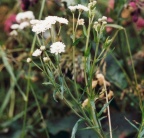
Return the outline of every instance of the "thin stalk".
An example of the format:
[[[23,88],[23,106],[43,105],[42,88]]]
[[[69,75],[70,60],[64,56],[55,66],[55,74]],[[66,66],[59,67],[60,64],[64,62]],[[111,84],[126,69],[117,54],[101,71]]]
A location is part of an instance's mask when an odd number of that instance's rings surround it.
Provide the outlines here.
[[[88,27],[86,40],[85,53],[85,55],[88,49],[89,42],[90,36],[91,24],[92,22],[90,17],[89,19],[89,23]],[[86,65],[87,59],[86,54],[84,60],[84,65],[85,69],[84,72],[85,84],[87,88],[87,92],[86,90],[87,94],[90,94],[90,92],[88,88],[88,83],[86,69],[87,69]]]
[[[95,106],[94,100],[91,100],[90,103],[90,108],[93,121],[94,125],[95,125],[96,129],[95,129],[97,133],[99,136],[99,138],[104,138],[104,136],[102,131],[100,127],[100,125],[98,121],[95,113],[95,109],[94,104]]]
[[[107,107],[108,115],[109,129],[110,134],[110,138],[114,137],[112,135],[112,131],[111,118],[109,104]],[[106,86],[106,82],[104,80],[104,86],[106,97],[106,103],[107,105],[109,101],[108,100],[108,95]]]
[[[59,29],[59,30],[57,35],[60,36],[61,28],[62,28],[61,25],[61,23]]]
[[[90,88],[90,92],[92,92],[92,81],[94,69],[95,64],[97,60],[98,51],[99,45],[100,40],[98,40],[98,42],[96,44],[96,48],[93,62],[90,73],[90,85],[91,83]],[[91,93],[91,96],[93,96],[93,93]]]
[[[40,117],[42,120],[45,125],[46,123],[42,114],[42,113],[39,102],[38,101],[37,97],[32,87],[31,86],[31,90],[36,102],[40,116]],[[47,128],[46,126],[45,131],[47,138],[51,138],[50,137],[48,133]]]
[[[34,61],[32,61],[35,66],[43,72],[43,69],[38,66]]]
[[[42,0],[41,9],[40,8],[39,19],[38,17],[39,21],[41,19],[44,8],[46,0]],[[35,33],[33,40],[30,53],[32,53],[34,51],[36,40],[36,35]]]
[[[73,64],[74,76],[73,74],[74,78],[74,82],[75,90],[77,98],[79,98],[79,94],[76,82],[76,74],[75,61],[75,46],[73,46],[72,49],[72,57],[73,61],[72,59]],[[73,36],[72,39],[74,44],[75,40],[76,32],[78,24],[77,22],[76,27],[75,26],[75,22],[74,21],[75,17],[74,13],[72,13],[73,17]],[[78,20],[80,18],[81,12],[79,12]]]
[[[141,97],[140,93],[137,89],[138,84],[137,79],[136,72],[134,66],[134,61],[133,63],[132,55],[129,42],[128,39],[128,37],[125,29],[124,28],[124,33],[126,38],[127,48],[128,46],[128,51],[130,56],[132,67],[133,72],[134,76],[135,83],[136,87],[136,89],[139,99],[139,103],[141,111],[143,111],[143,106]]]
[[[125,69],[130,79],[132,80],[132,76],[131,71],[127,63],[126,55],[122,46],[123,44],[124,46],[122,38],[123,37],[120,32],[118,35],[118,41],[120,42],[118,42],[120,46],[119,49],[120,47],[120,55],[123,60]]]
[[[69,102],[64,96],[63,98],[65,102],[72,110],[77,116],[83,119],[85,118],[81,116],[72,106]]]
[[[24,112],[23,126],[22,131],[20,138],[24,138],[25,136],[25,132],[24,132],[26,127],[26,123],[27,113],[28,100],[30,87],[30,78],[28,77],[26,90],[26,96],[27,100],[25,101]],[[36,35],[35,33],[33,40],[30,52],[31,54],[34,50],[36,41]],[[42,15],[42,13],[44,9],[45,1],[47,0],[42,0],[41,9],[39,15],[39,19],[41,19]],[[29,77],[30,76],[31,68],[31,66],[30,65],[28,71],[28,75]]]
[[[27,111],[28,103],[29,97],[30,83],[30,78],[28,77],[26,90],[26,94],[27,100],[25,101],[24,110],[24,116],[23,123],[22,132],[20,138],[25,138],[25,133],[26,125]],[[30,76],[30,74],[31,66],[29,66],[28,72],[28,76]]]
[[[10,118],[13,117],[15,104],[15,92],[14,90],[11,94],[11,99],[10,103],[9,116]]]
[[[117,59],[116,58],[110,50],[111,57],[112,56],[113,57],[115,61],[121,69],[124,74],[126,78],[126,79],[130,85],[132,85],[131,81],[128,75],[125,70],[121,65]]]

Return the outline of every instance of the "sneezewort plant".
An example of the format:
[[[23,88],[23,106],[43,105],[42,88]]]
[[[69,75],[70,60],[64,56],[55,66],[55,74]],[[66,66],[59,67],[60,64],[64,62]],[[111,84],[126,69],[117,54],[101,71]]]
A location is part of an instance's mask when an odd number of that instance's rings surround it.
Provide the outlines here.
[[[52,85],[54,89],[53,97],[57,102],[57,96],[61,99],[71,108],[73,112],[81,118],[77,123],[77,124],[81,121],[86,121],[88,127],[94,130],[99,138],[104,138],[105,136],[101,123],[100,118],[101,113],[107,108],[108,113],[108,117],[109,127],[110,138],[112,138],[112,133],[110,113],[109,106],[110,102],[108,98],[108,94],[106,86],[106,81],[103,75],[96,75],[98,80],[94,85],[93,80],[95,75],[99,68],[98,62],[106,56],[111,44],[113,39],[107,38],[103,44],[101,40],[107,23],[107,17],[104,16],[95,21],[95,15],[96,1],[93,1],[88,4],[88,6],[84,6],[79,4],[76,6],[71,6],[68,8],[72,11],[73,23],[72,30],[73,28],[71,39],[72,37],[72,48],[73,66],[74,74],[72,79],[68,78],[63,74],[62,69],[60,65],[60,60],[67,47],[63,42],[59,41],[60,32],[62,28],[61,24],[68,25],[68,20],[64,18],[55,16],[49,16],[42,20],[37,21],[35,20],[31,21],[32,25],[32,31],[36,33],[35,41],[36,37],[38,42],[39,48],[32,53],[32,55],[40,59],[41,66],[37,65],[32,59],[32,63],[34,63],[45,75],[48,80],[48,82],[43,83],[47,85]],[[85,41],[84,51],[83,53],[84,59],[83,63],[84,67],[84,72],[85,86],[82,90],[86,97],[86,101],[83,105],[81,97],[84,96],[80,92],[80,84],[77,83],[76,79],[75,56],[76,46],[78,46],[76,35],[79,25],[79,21],[83,12],[87,12],[88,18],[88,25],[80,24],[83,25],[83,41]],[[106,105],[101,109],[100,113],[97,113],[95,103],[98,98],[99,98],[99,94],[94,89],[98,82],[103,89],[102,93],[105,93]],[[51,35],[51,40],[48,44],[44,38],[44,34],[47,30]],[[95,42],[95,46],[94,57],[90,52],[92,49],[91,44],[92,32],[93,34],[93,42]],[[77,94],[73,94],[72,90],[69,87],[67,80],[69,80],[74,86],[74,90]],[[75,12],[78,12],[77,22],[75,24]],[[76,124],[72,133],[72,138],[76,132]],[[55,29],[58,24],[59,30],[57,34]],[[69,95],[71,99],[67,99],[65,93]],[[100,49],[100,45],[103,45],[102,49]],[[101,77],[101,82],[98,77],[98,76]],[[72,105],[75,104],[76,106]]]

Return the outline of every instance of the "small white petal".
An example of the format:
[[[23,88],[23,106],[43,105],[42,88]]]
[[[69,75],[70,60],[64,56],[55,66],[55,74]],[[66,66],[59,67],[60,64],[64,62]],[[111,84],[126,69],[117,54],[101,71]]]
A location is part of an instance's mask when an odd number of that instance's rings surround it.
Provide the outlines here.
[[[20,23],[19,28],[20,29],[22,30],[27,27],[31,25],[29,23],[25,21],[25,22]]]
[[[19,24],[12,24],[11,27],[11,29],[19,29]]]
[[[10,32],[9,35],[12,36],[17,36],[18,34],[16,30],[14,30]]]
[[[68,24],[68,20],[64,18],[60,17],[56,17],[58,18],[56,19],[59,23],[64,24]]]
[[[75,11],[77,8],[77,6],[69,6],[68,8],[72,11],[70,12],[75,12]]]
[[[83,5],[79,4],[78,3],[77,9],[79,10],[88,11],[89,9],[89,8]]]
[[[33,53],[32,56],[33,56],[37,57],[41,55],[42,51],[40,49],[36,49]]]

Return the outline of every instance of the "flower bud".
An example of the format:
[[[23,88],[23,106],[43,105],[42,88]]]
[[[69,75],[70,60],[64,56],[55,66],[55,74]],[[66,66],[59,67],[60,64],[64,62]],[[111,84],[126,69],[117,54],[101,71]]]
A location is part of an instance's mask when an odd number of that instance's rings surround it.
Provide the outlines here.
[[[29,63],[33,60],[31,58],[27,58],[26,62],[27,60],[27,63]]]
[[[45,47],[44,45],[40,47],[40,50],[43,51],[46,49],[46,45]]]
[[[47,57],[43,57],[43,61],[46,62],[48,62],[50,59]]]

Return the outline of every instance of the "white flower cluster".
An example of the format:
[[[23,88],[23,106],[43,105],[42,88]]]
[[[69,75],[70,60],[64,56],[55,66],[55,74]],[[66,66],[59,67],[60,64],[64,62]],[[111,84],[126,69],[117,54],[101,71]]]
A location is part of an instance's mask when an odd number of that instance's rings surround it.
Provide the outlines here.
[[[29,21],[35,18],[35,17],[32,11],[27,11],[25,12],[21,12],[16,15],[16,20],[19,24],[20,23],[27,20]]]
[[[93,9],[97,3],[97,1],[93,1],[88,4],[89,9]]]
[[[76,22],[78,22],[78,25],[84,25],[85,21],[84,23],[84,19],[80,19]]]
[[[107,23],[107,18],[108,17],[104,16],[103,17],[98,19],[98,22],[103,24],[106,25]]]
[[[60,53],[65,52],[65,44],[61,42],[57,42],[53,43],[50,47],[50,52],[56,55],[58,55]]]
[[[102,16],[104,17],[97,19],[99,20],[94,22],[94,26],[93,26],[96,30],[98,33],[98,30],[105,30],[104,29],[107,23],[107,17],[106,16]],[[100,29],[100,28],[101,28],[102,29]]]
[[[70,12],[75,12],[76,8],[77,9],[80,11],[89,11],[89,8],[83,5],[79,4],[78,5],[72,6],[67,7],[72,11]]]
[[[16,31],[16,30],[20,29],[18,30],[23,30],[25,28],[30,26],[30,22],[29,24],[30,20],[31,20],[35,18],[35,17],[32,11],[27,11],[25,12],[21,12],[16,15],[16,19],[17,23],[15,24],[13,24],[11,25],[11,29]],[[12,35],[14,34],[10,32],[10,35]]]
[[[58,41],[58,42],[53,43],[50,47],[50,53],[57,55],[60,53],[65,52],[65,47],[66,47],[64,43]],[[32,56],[38,57],[39,56],[42,54],[42,50],[43,51],[47,48],[43,45],[39,48],[41,49],[36,49],[32,54]],[[45,58],[42,59],[45,61],[47,61],[47,59]]]
[[[57,22],[61,24],[68,24],[68,20],[64,18],[55,16],[49,16],[44,19],[46,20],[31,20],[30,22],[32,26],[32,31],[36,33],[37,34],[44,32],[52,27],[52,25],[56,23]]]

